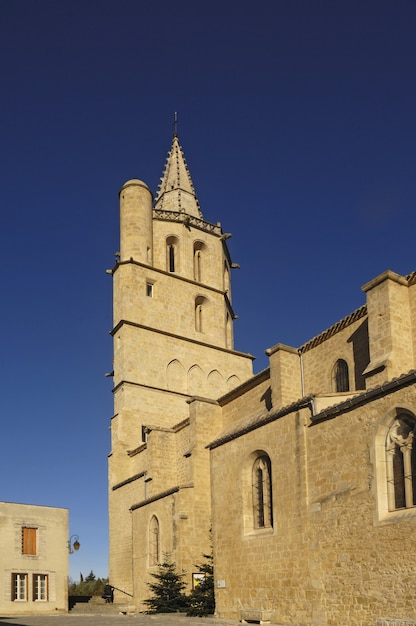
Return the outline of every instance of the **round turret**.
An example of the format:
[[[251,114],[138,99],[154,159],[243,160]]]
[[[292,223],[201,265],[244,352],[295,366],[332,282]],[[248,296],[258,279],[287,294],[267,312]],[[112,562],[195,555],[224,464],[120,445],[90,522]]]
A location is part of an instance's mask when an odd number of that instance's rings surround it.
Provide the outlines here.
[[[152,205],[153,197],[152,193],[148,187],[143,181],[136,179],[130,179],[121,187],[120,193],[120,261],[125,261],[131,259],[148,264],[152,265],[153,237],[152,214]]]

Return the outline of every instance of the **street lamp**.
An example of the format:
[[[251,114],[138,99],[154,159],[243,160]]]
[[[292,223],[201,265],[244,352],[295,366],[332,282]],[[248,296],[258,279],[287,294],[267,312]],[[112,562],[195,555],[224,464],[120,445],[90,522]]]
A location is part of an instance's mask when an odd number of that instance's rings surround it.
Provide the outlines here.
[[[72,535],[68,541],[67,547],[68,547],[69,554],[71,554],[75,552],[73,551],[78,551],[80,547],[79,536],[77,535]]]

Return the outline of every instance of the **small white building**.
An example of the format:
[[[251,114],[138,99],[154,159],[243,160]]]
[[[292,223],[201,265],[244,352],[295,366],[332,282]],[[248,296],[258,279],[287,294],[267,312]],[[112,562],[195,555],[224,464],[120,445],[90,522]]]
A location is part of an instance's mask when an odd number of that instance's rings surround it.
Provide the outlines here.
[[[69,570],[68,543],[68,509],[4,502],[0,502],[0,614],[31,614],[68,612],[68,576]]]

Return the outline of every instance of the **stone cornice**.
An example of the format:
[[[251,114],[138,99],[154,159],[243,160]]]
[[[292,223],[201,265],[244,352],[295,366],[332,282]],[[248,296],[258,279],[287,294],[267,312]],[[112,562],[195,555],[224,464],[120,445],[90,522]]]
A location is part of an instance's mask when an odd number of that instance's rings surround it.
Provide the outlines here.
[[[124,385],[132,385],[132,386],[144,388],[160,392],[167,393],[171,393],[172,395],[181,396],[185,398],[191,398],[190,394],[183,393],[175,391],[169,390],[167,389],[133,381],[123,379],[113,387],[112,392],[114,393],[121,387]]]
[[[173,211],[161,209],[153,209],[153,219],[164,221],[168,221],[183,224],[188,227],[192,226],[198,229],[215,235],[219,237],[222,235],[220,224],[213,224],[201,219],[181,211]]]
[[[172,488],[165,491],[161,492],[150,498],[148,498],[138,503],[131,506],[129,511],[133,511],[143,507],[151,503],[164,498],[175,493],[179,492],[180,490],[192,488],[194,487],[193,483],[189,483],[191,484],[185,485],[172,487]]]
[[[146,472],[141,472],[125,480],[118,483],[112,487],[112,491],[114,491],[141,478],[146,475]]]
[[[173,333],[133,322],[128,321],[123,319],[119,321],[115,327],[110,331],[110,335],[114,336],[124,325],[127,325],[149,331],[160,335],[160,334],[187,342],[202,346],[230,354],[244,357],[253,360],[256,358],[249,354],[233,350],[212,344],[211,344]]]
[[[202,287],[207,290],[225,296],[226,292],[222,290],[216,288],[196,281],[185,277],[179,274],[169,272],[151,265],[140,262],[132,258],[128,260],[120,261],[116,263],[116,264],[111,271],[112,274],[114,274],[120,266],[127,265],[131,264],[136,266],[141,267],[149,271],[155,272],[170,277],[174,276],[174,278],[187,283],[198,287]]]

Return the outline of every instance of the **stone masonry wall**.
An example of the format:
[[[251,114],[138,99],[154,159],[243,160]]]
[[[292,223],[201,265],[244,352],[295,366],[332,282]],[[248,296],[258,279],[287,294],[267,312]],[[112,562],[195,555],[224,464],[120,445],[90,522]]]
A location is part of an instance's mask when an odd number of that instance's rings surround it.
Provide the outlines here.
[[[412,386],[334,419],[311,425],[309,411],[291,414],[211,451],[216,581],[223,581],[216,591],[218,615],[239,620],[241,610],[272,610],[272,621],[277,624],[335,626],[342,624],[373,625],[377,618],[416,619],[414,596],[413,571],[416,551],[411,540],[415,527],[416,517],[412,512],[401,519],[377,524],[376,470],[373,466],[371,453],[378,425],[384,416],[396,406],[416,407],[416,392]],[[274,528],[245,532],[244,521],[246,498],[243,490],[252,488],[244,483],[244,465],[252,463],[253,453],[261,450],[269,454],[272,463]]]
[[[368,359],[365,355],[368,350],[368,337],[365,329],[366,325],[365,319],[360,319],[341,330],[334,335],[303,354],[303,358],[305,389],[305,395],[320,393],[330,393],[335,391],[333,383],[333,370],[337,360],[342,359],[347,362],[349,370],[349,376],[350,390],[365,389],[365,382],[362,377],[362,372],[368,364]],[[359,331],[364,325],[364,332]],[[357,378],[359,382],[357,387]]]

